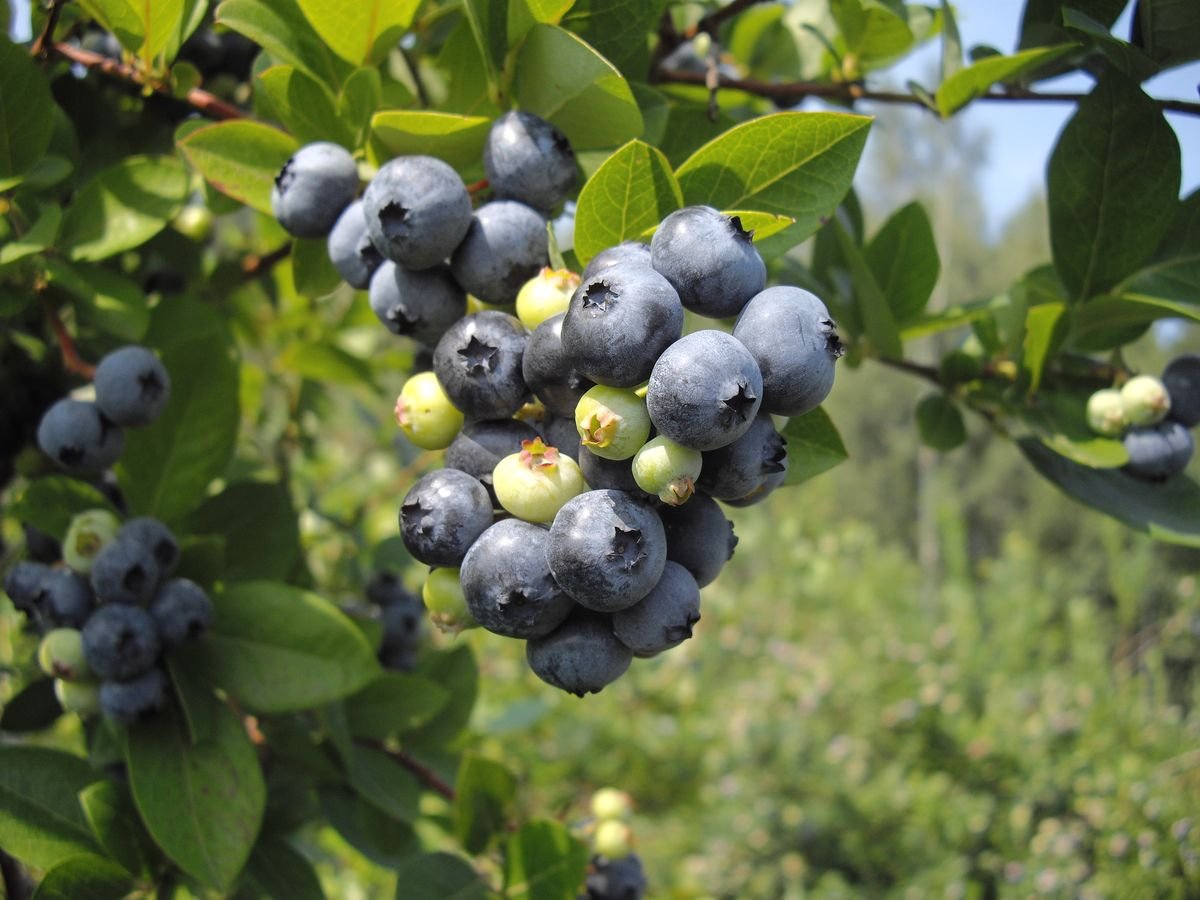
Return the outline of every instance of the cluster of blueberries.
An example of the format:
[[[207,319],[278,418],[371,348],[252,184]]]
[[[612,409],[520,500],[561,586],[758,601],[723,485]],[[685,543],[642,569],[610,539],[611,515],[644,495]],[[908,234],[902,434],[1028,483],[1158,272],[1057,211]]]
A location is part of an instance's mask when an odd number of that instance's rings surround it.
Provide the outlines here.
[[[1124,470],[1135,477],[1152,482],[1164,481],[1184,470],[1194,454],[1195,443],[1190,430],[1200,424],[1200,354],[1183,354],[1167,364],[1160,379],[1149,375],[1140,375],[1130,378],[1119,388],[1107,388],[1096,391],[1088,400],[1086,413],[1090,427],[1100,435],[1121,438],[1129,458]]]
[[[591,800],[592,820],[590,824],[590,836],[593,853],[586,878],[585,889],[577,900],[643,900],[648,886],[642,860],[632,849],[632,831],[628,821],[632,814],[632,801],[628,794],[615,788],[602,788],[594,793]]]
[[[411,673],[415,668],[424,628],[425,606],[421,598],[409,592],[396,574],[385,570],[375,574],[368,583],[366,590],[367,600],[377,608],[383,635],[378,655],[380,662],[385,668]]]
[[[75,473],[96,473],[113,466],[124,449],[124,428],[147,426],[157,419],[165,407],[170,395],[170,378],[162,362],[151,350],[137,345],[128,345],[106,355],[96,367],[94,378],[95,400],[91,401],[62,398],[55,403],[44,413],[37,430],[38,445],[45,454],[63,469]]]
[[[203,635],[212,621],[212,603],[204,589],[186,578],[170,577],[180,558],[179,545],[170,530],[158,520],[140,516],[122,524],[113,513],[98,508],[75,516],[63,542],[63,561],[53,566],[31,561],[18,562],[5,577],[4,590],[42,636],[37,655],[42,671],[55,679],[55,692],[64,710],[86,715],[99,711],[118,724],[131,725],[161,709],[170,695],[167,677],[161,666],[163,653]]]

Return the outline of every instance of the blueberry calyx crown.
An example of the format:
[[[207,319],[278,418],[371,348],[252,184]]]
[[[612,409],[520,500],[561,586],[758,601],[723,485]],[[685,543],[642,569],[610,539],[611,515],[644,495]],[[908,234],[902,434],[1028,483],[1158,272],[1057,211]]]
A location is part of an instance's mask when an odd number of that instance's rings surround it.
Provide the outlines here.
[[[588,285],[583,294],[582,305],[584,309],[594,310],[593,315],[608,312],[609,304],[615,301],[619,295],[605,281],[597,281]]]
[[[735,421],[744,422],[754,410],[758,398],[745,380],[739,378],[736,392],[721,400],[721,417],[724,424],[730,424]]]
[[[628,572],[632,572],[646,558],[646,554],[641,548],[643,540],[642,533],[639,529],[627,529],[615,526],[610,550],[606,553],[606,558],[618,561],[621,568]]]
[[[731,216],[726,218],[731,227],[734,238],[748,244],[752,243],[754,233],[753,229],[746,229],[743,225],[739,216]]]
[[[463,358],[467,371],[474,375],[484,375],[496,369],[498,352],[496,347],[479,340],[476,336],[472,336],[466,345],[457,351],[458,355]]]

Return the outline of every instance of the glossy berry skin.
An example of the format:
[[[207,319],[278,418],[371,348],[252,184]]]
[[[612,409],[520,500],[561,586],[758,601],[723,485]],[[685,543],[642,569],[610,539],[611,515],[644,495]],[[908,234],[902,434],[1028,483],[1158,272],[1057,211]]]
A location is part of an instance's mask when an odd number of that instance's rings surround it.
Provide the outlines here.
[[[654,269],[664,275],[676,290],[685,308],[702,315],[718,318],[735,317],[751,298],[766,286],[766,266],[752,242],[752,234],[743,229],[739,218],[726,216],[708,206],[691,206],[672,212],[660,223],[651,241],[651,261]]]
[[[700,475],[703,463],[703,453],[683,447],[664,436],[659,435],[645,443],[633,457],[631,469],[636,483],[641,490],[654,496],[667,505],[678,506],[687,502],[694,494],[697,479]]]
[[[597,693],[624,674],[632,660],[632,652],[613,635],[610,616],[576,607],[562,624],[548,635],[527,642],[526,657],[531,670],[546,683],[580,697],[588,693]]]
[[[343,211],[329,233],[327,241],[327,249],[330,260],[341,276],[352,287],[359,290],[367,289],[374,273],[383,261],[383,257],[375,247],[369,234],[361,200],[356,200]]]
[[[170,394],[170,379],[166,369],[157,355],[143,347],[131,345],[107,354],[98,364],[94,379],[96,403],[105,417],[116,424],[125,427],[136,427],[148,425],[157,419],[167,404]]]
[[[601,273],[618,264],[624,267],[651,267],[651,249],[649,245],[634,241],[626,241],[601,251],[589,261],[581,274],[581,281],[587,282]]]
[[[301,147],[276,175],[271,193],[272,210],[280,224],[288,233],[300,238],[319,238],[327,236],[340,215],[353,200],[358,188],[357,167],[352,156],[341,146],[328,142],[316,142]]]
[[[583,447],[595,454],[610,459],[630,459],[645,443],[649,435],[651,424],[644,400],[632,389],[596,385],[588,390],[580,399],[575,408],[575,422]]]
[[[544,443],[539,437],[523,443],[521,451],[506,456],[497,463],[492,476],[495,495],[504,510],[522,520],[542,524],[549,524],[563,504],[586,488],[579,466],[575,460]]]
[[[158,567],[160,577],[166,577],[175,570],[180,558],[180,550],[177,540],[169,528],[159,520],[149,517],[136,517],[126,522],[118,534],[118,539],[136,542],[150,550]]]
[[[759,504],[785,483],[787,475],[786,471],[782,471],[767,476],[760,485],[750,492],[742,497],[722,501],[725,505],[736,508],[743,508]]]
[[[526,384],[552,415],[573,417],[580,398],[594,383],[578,372],[571,357],[565,350],[562,343],[562,324],[566,313],[560,313],[541,322],[529,335],[522,363],[522,373]]]
[[[497,197],[513,199],[548,212],[568,196],[577,181],[575,156],[565,135],[549,122],[529,112],[513,110],[499,117],[493,124],[484,148],[483,164],[490,186]]]
[[[550,416],[540,425],[540,430],[549,445],[553,446],[562,453],[579,462],[581,455],[581,440],[573,418],[562,418],[555,416]]]
[[[658,432],[685,447],[701,451],[713,450],[735,441],[749,429],[758,413],[763,395],[763,382],[758,366],[748,350],[735,338],[721,331],[703,330],[687,335],[670,346],[657,361],[650,376],[646,402],[651,421]]]
[[[88,665],[99,679],[121,681],[133,678],[151,669],[158,657],[162,647],[156,623],[147,611],[139,607],[117,604],[110,604],[97,609],[82,628],[84,652]]]
[[[770,414],[760,412],[744,435],[729,445],[703,454],[703,465],[697,485],[702,491],[719,500],[736,500],[743,498],[762,487],[771,476],[787,472],[786,440],[777,432]]]
[[[1125,468],[1132,475],[1150,481],[1163,481],[1183,471],[1190,461],[1195,449],[1193,437],[1185,426],[1173,420],[1166,420],[1155,425],[1130,428],[1123,437],[1123,444],[1130,458]]]
[[[64,398],[49,408],[39,423],[37,434],[38,445],[44,453],[62,468],[75,472],[97,472],[113,465],[120,456],[124,446],[123,430],[104,415],[95,403]]]
[[[634,387],[646,380],[660,354],[682,334],[684,312],[676,292],[666,279],[650,268],[615,265],[582,283],[573,295],[561,329],[563,347],[579,372],[598,384],[619,387]]]
[[[160,668],[151,668],[140,675],[125,681],[105,681],[100,688],[100,707],[105,716],[120,725],[130,726],[146,719],[163,708],[167,701],[169,686],[165,673]]]
[[[693,576],[701,588],[714,581],[725,564],[733,555],[738,541],[731,522],[726,518],[719,505],[711,498],[702,494],[696,494],[686,503],[678,507],[664,507],[659,511],[667,539],[667,558],[684,566]]]
[[[408,337],[427,347],[434,347],[446,331],[466,313],[467,305],[465,294],[451,276],[448,267],[440,265],[421,270],[409,270],[385,260],[370,279],[369,296],[371,308],[384,326],[394,334]]]
[[[551,526],[548,556],[550,568],[558,584],[580,604],[600,612],[611,612],[631,606],[649,593],[661,576],[666,560],[666,538],[659,515],[646,504],[621,491],[593,490],[575,496],[560,509]]]
[[[396,420],[406,438],[418,447],[429,450],[444,449],[453,441],[463,424],[463,415],[447,395],[434,372],[424,371],[411,376],[403,386],[395,406]]]
[[[213,605],[208,595],[199,585],[186,578],[175,578],[167,581],[158,589],[150,605],[149,610],[157,625],[161,639],[167,647],[175,647],[188,641],[200,638],[211,626],[213,615]]]
[[[570,298],[580,282],[579,275],[566,269],[552,269],[547,266],[521,287],[515,302],[516,314],[526,328],[532,330],[551,317],[565,312],[569,305]]]
[[[581,447],[578,461],[582,475],[589,488],[594,490],[607,489],[620,490],[643,499],[648,499],[637,483],[632,472],[632,459],[611,460],[596,455],[585,447]]]
[[[461,178],[447,163],[433,157],[418,155],[398,157],[381,166],[363,194],[363,210],[371,240],[383,257],[409,269],[425,269],[446,261],[465,236],[472,220],[470,197]]]
[[[430,566],[459,566],[472,543],[491,525],[493,520],[492,501],[487,491],[477,478],[456,469],[441,469],[427,474],[417,481],[408,492],[400,508],[399,518],[401,534],[405,546],[415,559]]]
[[[1161,380],[1169,393],[1170,401],[1169,418],[1189,428],[1193,428],[1200,424],[1200,353],[1183,354],[1172,360],[1164,369]]]
[[[462,587],[470,614],[485,629],[504,636],[525,639],[541,637],[551,632],[563,622],[575,606],[574,601],[560,588],[551,575],[546,554],[549,532],[543,527],[517,519],[503,519],[491,526],[469,550],[459,573]]]
[[[640,657],[649,657],[674,647],[692,636],[693,628],[700,618],[700,591],[695,579],[688,570],[678,563],[668,561],[659,581],[647,596],[633,606],[613,614],[613,630],[617,638]]]
[[[522,360],[528,334],[516,318],[501,312],[487,310],[463,317],[444,334],[434,350],[434,372],[451,402],[469,419],[495,419],[509,417],[522,406],[529,392],[522,375]]]
[[[118,539],[110,544],[95,558],[90,575],[92,586],[100,602],[137,605],[144,604],[152,597],[161,574],[152,549],[132,539]]]
[[[753,297],[743,310],[734,328],[734,336],[745,345],[760,367],[763,381],[763,409],[771,413],[790,416],[801,415],[816,408],[830,392],[834,378],[834,363],[844,353],[834,324],[822,300],[809,292],[796,287],[770,287]]]
[[[84,577],[68,569],[54,568],[49,571],[41,584],[41,592],[37,599],[38,607],[45,620],[55,625],[73,628],[82,628],[92,614],[97,602],[91,587]]]
[[[502,458],[520,451],[522,442],[537,437],[535,429],[527,423],[512,419],[480,420],[466,425],[446,450],[445,467],[465,471],[481,481],[497,505],[492,478],[493,471]]]
[[[465,236],[452,255],[450,266],[454,277],[466,291],[485,303],[501,306],[513,305],[523,285],[540,272],[549,262],[546,220],[533,208],[512,200],[494,200],[482,206],[476,211]]]

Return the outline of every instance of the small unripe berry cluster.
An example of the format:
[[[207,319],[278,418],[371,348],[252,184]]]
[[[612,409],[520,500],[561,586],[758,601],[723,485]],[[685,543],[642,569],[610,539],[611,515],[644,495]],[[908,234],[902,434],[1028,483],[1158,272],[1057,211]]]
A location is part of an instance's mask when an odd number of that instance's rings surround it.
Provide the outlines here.
[[[579,900],[641,900],[648,888],[641,858],[632,850],[633,836],[629,821],[632,814],[632,803],[628,794],[614,788],[604,788],[594,793],[591,804],[593,818],[587,829],[593,853],[585,885],[585,892]]]
[[[6,575],[3,587],[14,604],[43,635],[37,659],[43,671],[55,679],[55,692],[64,710],[85,715],[100,712],[116,723],[129,726],[153,714],[167,703],[170,691],[162,654],[202,636],[212,623],[212,603],[205,591],[189,579],[170,577],[181,556],[175,537],[163,523],[145,516],[122,523],[108,510],[90,510],[74,517],[63,544],[63,564],[53,566],[29,561],[17,563]]]

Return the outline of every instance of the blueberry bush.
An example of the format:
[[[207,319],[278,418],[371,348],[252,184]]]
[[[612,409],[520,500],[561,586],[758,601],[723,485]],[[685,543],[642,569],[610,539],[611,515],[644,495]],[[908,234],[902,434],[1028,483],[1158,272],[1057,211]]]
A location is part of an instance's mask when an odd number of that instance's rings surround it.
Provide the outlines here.
[[[0,36],[0,488],[3,498],[0,628],[0,868],[7,897],[576,898],[923,895],[1193,896],[1200,888],[1196,695],[1200,486],[1188,475],[1200,416],[1200,353],[1150,359],[1140,341],[1160,319],[1200,321],[1200,194],[1183,196],[1175,117],[1200,116],[1200,103],[1147,93],[1151,76],[1200,58],[1200,8],[1173,0],[1136,0],[1121,34],[1122,0],[1027,0],[1012,52],[961,45],[952,5],[876,0],[363,0],[49,0],[30,8],[30,40]],[[857,178],[877,109],[945,121],[978,102],[1074,105],[1046,166],[1046,240],[1035,266],[1001,273],[1003,287],[984,296],[935,293],[944,265],[930,212],[917,200],[883,211],[872,230]],[[926,455],[970,467],[986,441],[1010,446],[1021,465],[987,487],[1019,507],[1021,472],[1052,485],[1061,521],[1018,510],[977,574],[958,519],[938,513],[949,559],[940,582],[875,531],[835,517],[848,455],[842,432],[875,428],[897,412]],[[1015,526],[1069,522],[1101,562],[1043,577],[1041,541]],[[926,393],[866,413],[829,399],[840,372],[885,384],[912,378]],[[942,70],[929,84],[884,90],[885,69],[935,41]],[[1038,84],[1063,73],[1086,73],[1091,89],[1066,96]],[[721,798],[752,798],[731,818]]]

